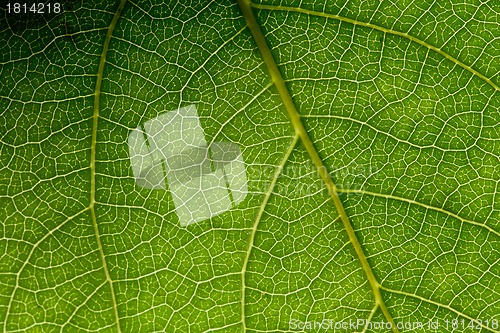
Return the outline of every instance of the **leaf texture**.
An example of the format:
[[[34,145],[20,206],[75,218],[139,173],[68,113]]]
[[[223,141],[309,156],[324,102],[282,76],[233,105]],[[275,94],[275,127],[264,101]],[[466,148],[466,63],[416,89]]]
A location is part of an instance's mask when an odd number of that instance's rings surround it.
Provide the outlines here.
[[[419,1],[247,1],[66,2],[60,14],[3,13],[0,28],[0,220],[0,330],[7,332],[284,332],[299,331],[378,332],[500,332],[500,87],[500,7],[496,1],[443,2]],[[132,131],[160,114],[195,104],[207,143],[231,142],[240,146],[248,178],[248,192],[243,202],[226,212],[186,227],[180,225],[170,191],[137,187],[131,165],[127,138]],[[247,24],[253,16],[257,26]],[[255,38],[258,29],[264,39]]]

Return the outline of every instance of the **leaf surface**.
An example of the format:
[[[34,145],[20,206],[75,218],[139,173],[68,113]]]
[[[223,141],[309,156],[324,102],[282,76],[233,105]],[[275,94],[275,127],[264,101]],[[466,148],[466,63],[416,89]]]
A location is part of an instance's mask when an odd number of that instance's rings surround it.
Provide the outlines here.
[[[266,1],[249,3],[243,1],[177,2],[65,3],[61,14],[2,14],[0,61],[0,317],[1,331],[61,332],[93,331],[126,332],[263,332],[322,331],[305,325],[349,325],[338,332],[500,332],[500,122],[499,84],[500,8],[495,1],[471,2]],[[131,166],[128,137],[132,130],[163,113],[195,104],[207,142],[232,142],[241,147],[249,189],[244,201],[225,213],[181,228],[170,191],[137,187]]]

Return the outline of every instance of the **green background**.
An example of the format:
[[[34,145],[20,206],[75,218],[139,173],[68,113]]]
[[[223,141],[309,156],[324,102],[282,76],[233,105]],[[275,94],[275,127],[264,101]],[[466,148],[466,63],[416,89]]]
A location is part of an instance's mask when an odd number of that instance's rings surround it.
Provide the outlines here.
[[[237,4],[230,1],[128,1],[118,17],[107,52],[97,110],[94,100],[103,45],[119,3],[68,1],[60,14],[10,14],[3,10],[0,16],[0,331],[43,332],[116,331],[131,332],[291,332],[290,321],[386,320],[375,306],[373,293],[333,204],[295,132]],[[341,200],[380,287],[386,306],[396,322],[440,322],[439,332],[452,332],[451,320],[484,321],[480,329],[457,329],[453,332],[500,332],[490,321],[500,321],[500,4],[496,1],[380,1],[302,1],[259,2],[254,12],[312,142],[339,189]],[[196,104],[207,141],[230,141],[239,144],[246,164],[249,192],[244,201],[229,212],[181,229],[169,191],[137,188],[130,165],[127,138],[131,130],[162,113],[192,104]],[[96,142],[92,141],[93,115],[98,111]]]

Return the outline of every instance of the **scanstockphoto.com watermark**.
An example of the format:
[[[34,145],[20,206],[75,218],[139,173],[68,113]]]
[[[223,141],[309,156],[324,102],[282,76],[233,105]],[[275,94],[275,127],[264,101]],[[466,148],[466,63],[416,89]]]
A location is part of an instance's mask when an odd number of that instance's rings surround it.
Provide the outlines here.
[[[365,319],[353,319],[337,321],[329,319],[325,319],[321,321],[301,321],[293,319],[289,323],[289,329],[293,331],[330,332],[349,332],[360,331],[365,329],[376,330],[383,330],[392,331],[393,325],[389,322],[379,321],[381,322],[373,321],[369,321]],[[433,329],[432,325],[425,326],[423,322],[400,322],[395,324],[399,329],[414,330],[422,330],[425,328]]]
[[[271,185],[273,179],[276,179],[273,189],[273,193],[284,196],[297,198],[304,197],[321,193],[327,195],[329,194],[326,187],[320,176],[320,173],[328,174],[339,190],[340,195],[345,191],[351,193],[361,193],[364,189],[368,179],[372,180],[378,177],[379,167],[375,165],[353,165],[341,167],[323,167],[320,170],[313,165],[286,165],[280,168],[274,166],[258,165],[249,165],[247,169],[249,181],[249,187],[252,192],[266,192]]]
[[[290,320],[288,329],[292,331],[303,332],[358,332],[364,330],[393,331],[394,325],[399,331],[416,332],[441,332],[442,330],[451,331],[471,331],[469,332],[481,331],[485,329],[496,330],[500,327],[500,321],[497,319],[485,320],[479,319],[475,320],[455,319],[447,319],[441,320],[437,319],[424,322],[420,321],[397,321],[393,324],[385,321],[371,321],[360,318],[356,319],[342,320],[338,321],[330,319],[324,319],[321,321],[302,321],[294,319]]]

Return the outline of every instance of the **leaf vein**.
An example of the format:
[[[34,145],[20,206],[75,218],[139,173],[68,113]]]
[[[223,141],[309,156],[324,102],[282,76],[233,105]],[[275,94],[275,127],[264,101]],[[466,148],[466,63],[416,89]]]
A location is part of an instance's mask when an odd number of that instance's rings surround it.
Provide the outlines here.
[[[101,86],[106,62],[106,58],[113,32],[114,29],[127,0],[121,0],[113,17],[106,35],[100,60],[98,69],[95,89],[93,114],[92,121],[91,151],[90,162],[90,180],[91,185],[90,194],[90,202],[89,206],[95,235],[105,275],[110,287],[113,309],[118,333],[121,332],[116,294],[114,289],[113,282],[110,275],[100,237],[95,209],[96,197],[95,198],[96,188],[96,160],[97,138],[97,133],[100,105]]]
[[[409,297],[421,300],[422,301],[450,311],[473,322],[477,325],[479,325],[484,329],[495,333],[499,333],[500,331],[495,330],[485,325],[481,322],[471,317],[460,311],[455,309],[449,305],[443,304],[426,298],[418,295],[402,291],[396,290],[380,285],[380,289],[384,290],[384,291]]]
[[[273,190],[278,179],[282,171],[285,164],[288,160],[297,143],[299,136],[296,134],[293,139],[288,148],[282,160],[278,166],[273,178],[265,195],[255,219],[252,229],[250,233],[248,248],[243,262],[241,274],[241,283],[242,281],[241,290],[242,295],[241,302],[241,320],[243,328],[243,332],[246,332],[245,301],[246,277],[246,272],[252,248],[253,248],[255,236],[258,226]]]
[[[500,232],[485,224],[468,219],[467,219],[445,209],[433,206],[410,199],[387,194],[377,193],[364,190],[348,189],[338,189],[339,192],[346,193],[350,193],[365,194],[377,197],[396,200],[412,204],[428,209],[443,213],[460,221],[473,225],[481,227],[496,235],[500,237]]]
[[[261,4],[250,3],[251,6],[257,9],[273,10],[293,12],[333,19],[352,24],[358,26],[362,26],[408,39],[437,53],[473,74],[474,75],[480,78],[487,83],[497,91],[500,91],[500,87],[493,82],[492,80],[468,65],[455,58],[441,49],[431,44],[417,38],[407,33],[387,28],[371,23],[356,20],[345,17],[339,15],[326,13],[300,8],[284,6],[267,5]]]

